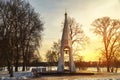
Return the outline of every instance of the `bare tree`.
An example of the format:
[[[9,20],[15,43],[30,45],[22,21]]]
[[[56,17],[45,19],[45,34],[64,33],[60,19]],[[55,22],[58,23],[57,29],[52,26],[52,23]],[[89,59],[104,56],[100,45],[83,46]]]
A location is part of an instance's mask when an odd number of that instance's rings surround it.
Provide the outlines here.
[[[29,3],[23,0],[1,0],[0,3],[0,42],[4,44],[0,44],[1,46],[1,51],[0,49],[2,55],[6,56],[5,60],[7,60],[9,72],[10,72],[10,67],[11,65],[15,65],[15,71],[18,71],[18,65],[21,59],[22,59],[23,65],[23,70],[25,70],[25,65],[26,67],[29,60],[30,60],[32,56],[29,55],[33,55],[36,50],[40,47],[40,43],[42,38],[41,39],[43,28],[43,24],[39,17],[39,15],[37,14]]]
[[[102,40],[104,44],[104,46],[102,52],[104,57],[105,57],[107,64],[107,71],[110,72],[111,64],[111,63],[115,57],[115,55],[118,55],[118,51],[120,50],[119,46],[119,42],[118,41],[120,38],[120,21],[116,19],[111,19],[108,17],[104,17],[96,19],[93,23],[92,22],[94,33],[96,33],[98,35],[102,36]]]
[[[46,55],[47,61],[50,62],[58,62],[58,59],[60,51],[60,40],[57,41],[59,42],[53,42],[53,46],[52,46],[50,51],[49,49]]]
[[[70,27],[70,31],[72,42],[72,46],[73,50],[72,48],[74,57],[80,56],[77,54],[81,51],[80,50],[84,49],[85,45],[89,42],[89,39],[85,34],[82,28],[82,25],[78,25],[80,24],[76,22],[74,18],[69,17],[68,20],[68,26]]]
[[[8,70],[11,75],[9,76],[13,76],[12,73],[12,69],[11,71],[12,66],[11,66],[13,62],[13,48],[15,48],[11,45],[13,45],[12,39],[13,41],[13,32],[14,30],[13,25],[14,25],[12,20],[11,17],[13,17],[9,14],[11,14],[11,10],[10,12],[8,5],[7,7],[7,3],[9,6],[8,2],[4,1],[0,1],[0,33],[1,41],[0,41],[2,45],[1,44],[1,49],[2,53],[1,54],[5,56],[6,59],[5,59],[7,63],[8,67]]]

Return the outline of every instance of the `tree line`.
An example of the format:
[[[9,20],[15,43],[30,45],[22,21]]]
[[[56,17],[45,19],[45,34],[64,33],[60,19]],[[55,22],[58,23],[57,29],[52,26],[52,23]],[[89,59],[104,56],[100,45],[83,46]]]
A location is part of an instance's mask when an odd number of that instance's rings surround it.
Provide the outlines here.
[[[0,0],[0,62],[4,62],[5,65],[6,63],[8,67],[8,71],[11,72],[11,68],[13,64],[15,67],[15,71],[18,71],[18,64],[21,63],[23,67],[22,70],[25,71],[25,66],[26,68],[30,61],[34,56],[35,51],[37,51],[40,46],[40,44],[42,37],[42,31],[44,30],[43,27],[43,23],[41,19],[39,14],[35,12],[34,8],[28,2],[24,0]]]

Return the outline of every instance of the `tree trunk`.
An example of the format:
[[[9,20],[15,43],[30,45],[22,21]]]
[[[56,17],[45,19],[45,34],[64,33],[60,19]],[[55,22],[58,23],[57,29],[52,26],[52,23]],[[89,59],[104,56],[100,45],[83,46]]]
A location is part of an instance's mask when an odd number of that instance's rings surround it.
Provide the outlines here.
[[[12,76],[13,78],[13,68],[10,61],[7,59],[7,68],[11,78]]]
[[[107,61],[107,72],[110,72],[110,62]]]
[[[18,70],[19,62],[19,56],[20,58],[19,54],[18,45],[17,48],[16,55],[15,68],[15,72],[19,71]]]
[[[22,71],[25,71],[25,59],[23,57],[23,66],[22,64],[23,68],[22,66]]]
[[[118,67],[116,67],[115,72],[116,74],[118,70]]]
[[[10,77],[13,77],[13,66],[11,66],[10,69]]]
[[[25,71],[25,64],[23,64],[22,72],[23,71]]]
[[[111,67],[107,66],[107,72],[110,72],[110,68]]]
[[[22,71],[25,71],[25,56],[23,54],[23,64],[22,67],[23,65]]]
[[[17,55],[16,56],[15,67],[15,72],[17,72],[18,71],[19,59],[18,53],[16,53]]]
[[[7,68],[10,74],[10,62],[7,58]]]

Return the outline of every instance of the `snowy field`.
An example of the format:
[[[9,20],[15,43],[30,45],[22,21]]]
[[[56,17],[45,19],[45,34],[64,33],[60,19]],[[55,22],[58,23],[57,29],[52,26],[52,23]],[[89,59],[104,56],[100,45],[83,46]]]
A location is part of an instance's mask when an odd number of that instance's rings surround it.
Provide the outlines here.
[[[116,73],[105,73],[107,72],[103,73],[97,73],[95,69],[94,70],[90,69],[87,70],[89,73],[90,71],[97,74],[93,75],[87,75],[73,76],[43,76],[36,78],[34,78],[34,76],[32,72],[31,73],[31,69],[27,72],[14,72],[14,77],[10,78],[7,70],[1,71],[0,72],[0,80],[120,80],[120,72]]]
[[[15,76],[10,78],[8,72],[9,71],[0,71],[0,80],[29,80],[29,79],[34,77],[33,73],[31,72],[14,72],[13,75]]]
[[[58,77],[54,76],[55,77],[52,76],[51,78],[50,76],[48,77],[33,78],[32,80],[120,80],[120,73],[115,74],[113,73],[104,73],[106,74],[101,74],[91,75],[87,76],[89,75],[77,76],[62,76]]]
[[[73,76],[42,76],[37,78],[33,78],[33,74],[30,73],[32,72],[20,72],[14,73],[14,76],[16,77],[9,78],[8,72],[4,71],[1,71],[0,74],[0,80],[120,80],[120,73],[104,73],[98,74],[98,73],[94,75],[87,75]]]

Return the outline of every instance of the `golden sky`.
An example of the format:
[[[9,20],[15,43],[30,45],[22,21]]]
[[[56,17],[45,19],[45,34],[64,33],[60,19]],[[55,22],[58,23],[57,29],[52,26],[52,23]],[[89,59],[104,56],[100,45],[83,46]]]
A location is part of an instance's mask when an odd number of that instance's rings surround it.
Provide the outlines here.
[[[52,44],[54,41],[58,41],[58,39],[61,39],[62,29],[61,25],[64,20],[64,17],[65,9],[67,9],[68,16],[75,18],[75,19],[78,23],[83,25],[83,29],[88,37],[90,38],[90,42],[86,47],[84,50],[80,51],[80,55],[84,56],[84,60],[89,61],[91,61],[98,60],[99,52],[100,49],[99,49],[102,45],[101,41],[99,36],[94,35],[90,29],[91,27],[91,23],[96,19],[100,17],[109,16],[111,18],[120,19],[120,0],[27,0],[31,2],[30,3],[40,15],[42,18],[45,24],[44,27],[45,27],[45,31],[43,33],[43,38],[42,45],[40,50],[40,54],[41,53],[43,57],[45,53],[49,50],[52,45]]]

